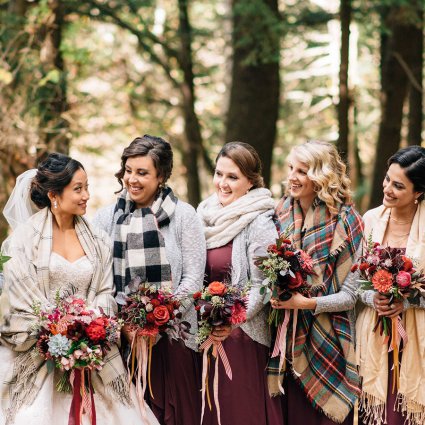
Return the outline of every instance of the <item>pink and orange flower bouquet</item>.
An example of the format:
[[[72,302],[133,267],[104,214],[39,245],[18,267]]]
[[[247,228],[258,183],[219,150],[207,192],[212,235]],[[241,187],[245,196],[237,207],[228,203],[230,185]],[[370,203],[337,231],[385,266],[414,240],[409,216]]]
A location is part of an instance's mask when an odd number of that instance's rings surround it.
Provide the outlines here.
[[[38,320],[34,327],[37,337],[36,349],[45,360],[48,371],[52,372],[56,367],[64,372],[56,387],[59,392],[69,392],[73,394],[69,415],[72,422],[76,425],[82,424],[82,413],[88,413],[91,424],[96,424],[96,415],[91,378],[91,371],[103,369],[105,355],[119,339],[120,335],[121,322],[115,318],[107,316],[101,308],[95,309],[89,309],[84,300],[73,295],[61,295],[57,292],[54,305],[42,310],[41,303],[35,303],[33,308]]]
[[[199,324],[197,336],[197,341],[200,345],[200,349],[203,353],[202,401],[202,409],[201,424],[203,418],[205,407],[205,395],[211,411],[211,403],[208,391],[208,358],[210,350],[216,358],[213,385],[214,391],[214,400],[217,412],[218,421],[219,425],[221,424],[218,394],[218,368],[219,360],[222,361],[227,375],[230,380],[232,379],[232,372],[230,364],[221,342],[217,343],[213,342],[210,336],[215,326],[236,326],[246,322],[248,287],[243,288],[223,282],[213,281],[201,291],[193,294],[194,303],[199,315]]]
[[[181,303],[169,291],[157,287],[146,282],[142,282],[140,277],[135,277],[128,286],[129,292],[128,296],[121,292],[117,294],[116,300],[120,308],[119,317],[130,330],[132,337],[130,344],[130,354],[127,360],[129,375],[129,383],[136,375],[136,393],[140,407],[146,419],[146,408],[144,402],[144,395],[147,388],[154,399],[150,381],[152,348],[158,336],[162,335],[183,340],[188,338],[190,327],[189,323],[181,320],[182,313],[180,311]]]
[[[415,262],[411,259],[404,255],[404,250],[397,248],[386,247],[373,241],[369,235],[365,248],[364,253],[359,259],[357,263],[353,265],[351,271],[354,272],[358,270],[360,277],[358,280],[360,291],[371,290],[375,291],[389,298],[389,303],[395,300],[403,300],[407,299],[411,304],[419,304],[421,296],[425,295],[425,277],[423,273],[415,268]],[[399,363],[398,358],[401,339],[407,342],[407,336],[402,325],[401,317],[391,318],[383,316],[378,316],[374,331],[378,330],[384,337],[383,343],[386,345],[391,338],[390,350],[394,351],[394,385],[398,387],[399,368]]]

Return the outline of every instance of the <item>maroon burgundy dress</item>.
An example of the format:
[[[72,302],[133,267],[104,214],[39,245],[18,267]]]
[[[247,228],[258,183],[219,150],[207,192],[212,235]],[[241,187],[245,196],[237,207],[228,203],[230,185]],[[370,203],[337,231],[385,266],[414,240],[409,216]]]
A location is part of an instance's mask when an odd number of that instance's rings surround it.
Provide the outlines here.
[[[149,393],[149,389],[145,392],[145,397],[151,409],[161,425],[196,425],[200,424],[201,408],[201,366],[198,353],[188,348],[180,341],[171,341],[167,338],[161,338],[153,348],[152,354],[151,377],[153,399]]]
[[[285,413],[285,423],[289,425],[339,425],[330,419],[325,415],[314,408],[308,400],[304,392],[294,379],[291,374],[286,374],[285,377],[284,384],[285,394],[282,399],[283,405],[283,409]],[[345,425],[353,425],[353,409],[342,424]]]
[[[284,421],[280,397],[273,398],[269,397],[265,370],[268,358],[268,348],[254,341],[240,328],[236,328],[228,338],[223,342],[223,346],[232,369],[233,380],[228,379],[221,361],[218,368],[219,378],[219,401],[221,413],[221,425],[283,425]],[[230,275],[232,247],[232,242],[222,247],[208,250],[206,271],[207,277],[207,282],[228,280]],[[208,371],[209,377],[208,384],[211,400],[212,410],[210,410],[207,401],[202,425],[218,425],[217,413],[213,398],[213,378],[215,361],[212,357]]]

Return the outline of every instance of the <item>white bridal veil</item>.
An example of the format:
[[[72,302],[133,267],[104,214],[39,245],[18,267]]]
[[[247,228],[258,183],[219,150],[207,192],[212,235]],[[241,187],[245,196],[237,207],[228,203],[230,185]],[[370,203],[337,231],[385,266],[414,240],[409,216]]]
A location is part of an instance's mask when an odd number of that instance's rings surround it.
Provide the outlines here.
[[[13,231],[18,225],[26,222],[33,214],[39,211],[36,205],[32,201],[30,197],[30,190],[31,182],[37,173],[37,169],[30,169],[21,174],[16,180],[16,184],[3,210],[3,214]]]

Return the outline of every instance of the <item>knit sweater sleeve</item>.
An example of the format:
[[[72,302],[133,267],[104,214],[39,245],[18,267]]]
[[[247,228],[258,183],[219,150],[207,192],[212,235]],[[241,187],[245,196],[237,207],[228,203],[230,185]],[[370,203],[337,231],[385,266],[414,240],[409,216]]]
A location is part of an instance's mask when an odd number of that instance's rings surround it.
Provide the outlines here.
[[[260,269],[254,264],[257,248],[267,248],[267,246],[275,242],[278,237],[278,234],[274,223],[270,214],[262,214],[252,222],[248,233],[247,250],[249,274],[250,282],[251,286],[249,296],[247,314],[247,321],[259,313],[259,312],[264,306],[263,300],[264,296],[260,294],[260,288],[264,278],[264,276]]]
[[[319,314],[325,312],[332,312],[345,311],[353,309],[357,299],[357,281],[359,277],[357,272],[353,273],[350,272],[345,279],[342,285],[340,291],[334,294],[316,298],[317,305],[314,314]],[[356,252],[356,260],[360,257],[362,250],[361,246],[359,246]]]
[[[177,228],[181,245],[182,261],[182,274],[181,279],[175,291],[175,295],[183,297],[194,293],[202,289],[206,258],[206,244],[202,224],[193,207],[183,202],[179,201],[179,206],[176,212]]]
[[[109,236],[113,238],[113,231],[114,225],[113,220],[115,203],[110,205],[102,208],[97,211],[92,221],[91,222],[94,227],[102,230],[106,232]]]

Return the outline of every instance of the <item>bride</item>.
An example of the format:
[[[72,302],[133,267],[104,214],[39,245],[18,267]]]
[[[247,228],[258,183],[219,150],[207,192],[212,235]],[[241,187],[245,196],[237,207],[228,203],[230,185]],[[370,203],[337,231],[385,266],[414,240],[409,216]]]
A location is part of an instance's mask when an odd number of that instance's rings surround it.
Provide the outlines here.
[[[61,373],[58,369],[49,374],[45,361],[34,348],[36,341],[32,328],[36,320],[32,307],[35,302],[47,303],[54,298],[57,291],[64,292],[73,288],[77,296],[84,298],[92,308],[102,307],[107,315],[116,313],[116,305],[113,295],[111,244],[106,234],[91,227],[83,217],[89,198],[87,176],[81,163],[65,155],[55,153],[49,155],[37,170],[29,170],[18,178],[17,184],[4,210],[4,214],[13,230],[12,236],[5,241],[2,252],[12,257],[4,266],[4,286],[0,301],[0,377],[0,395],[2,407],[0,411],[0,424],[14,425],[45,425],[54,421],[55,425],[77,424],[70,415],[72,394],[57,392],[55,387]],[[127,375],[117,348],[113,346],[106,357],[104,368],[92,375],[97,424],[158,425],[157,421],[151,411],[140,412],[132,390],[127,386]],[[82,424],[94,424],[87,413],[82,416]]]

